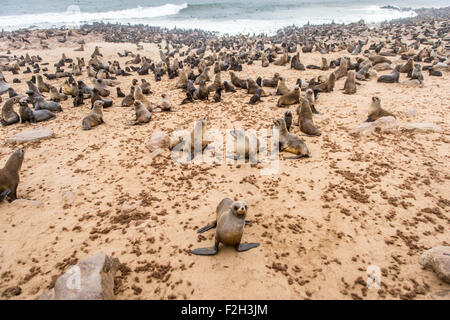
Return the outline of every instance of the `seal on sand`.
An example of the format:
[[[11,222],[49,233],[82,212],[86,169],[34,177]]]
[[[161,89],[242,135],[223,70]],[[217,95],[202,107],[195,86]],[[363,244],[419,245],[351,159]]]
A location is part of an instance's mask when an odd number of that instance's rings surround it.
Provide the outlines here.
[[[7,197],[12,201],[17,200],[17,188],[20,181],[19,173],[23,162],[24,156],[24,148],[15,151],[10,157],[3,168],[0,171],[0,203]]]
[[[190,251],[192,254],[199,255],[215,255],[218,251],[220,243],[231,246],[234,246],[238,252],[243,252],[259,246],[259,243],[241,243],[243,233],[246,222],[245,218],[247,213],[248,207],[243,201],[237,201],[233,202],[230,198],[224,198],[219,204],[216,210],[216,221],[210,225],[199,230],[198,232],[201,233],[210,229],[216,227],[215,242],[214,247],[194,249]]]

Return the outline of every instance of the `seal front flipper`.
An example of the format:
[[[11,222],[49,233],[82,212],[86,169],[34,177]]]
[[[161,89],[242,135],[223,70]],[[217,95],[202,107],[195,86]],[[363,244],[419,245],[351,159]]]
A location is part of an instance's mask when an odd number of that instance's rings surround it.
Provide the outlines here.
[[[204,255],[209,256],[216,255],[218,251],[218,243],[217,245],[213,247],[201,248],[196,249],[189,251],[193,254],[198,255]]]
[[[11,191],[12,190],[8,189],[6,190],[0,194],[0,203],[3,202],[10,193]]]
[[[246,243],[242,244],[237,244],[235,247],[236,251],[241,252],[247,251],[251,249],[255,248],[259,246],[259,243]]]
[[[217,222],[216,221],[214,222],[213,223],[209,225],[199,229],[197,232],[198,233],[202,233],[216,227],[217,226]]]

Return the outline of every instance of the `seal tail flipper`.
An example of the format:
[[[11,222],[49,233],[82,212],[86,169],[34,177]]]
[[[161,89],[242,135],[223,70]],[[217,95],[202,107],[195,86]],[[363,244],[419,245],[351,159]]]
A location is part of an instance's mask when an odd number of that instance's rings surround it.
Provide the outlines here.
[[[305,157],[309,157],[306,155],[302,155],[301,154],[291,157],[284,157],[284,159],[299,159]]]
[[[209,225],[199,229],[197,232],[198,233],[202,233],[216,227],[217,226],[217,222],[215,220],[213,223]]]
[[[193,254],[198,255],[204,255],[209,256],[216,255],[218,251],[218,247],[208,247],[206,248],[200,248],[189,251]]]
[[[12,190],[8,189],[6,190],[0,194],[0,203],[3,202],[10,193],[11,191]]]
[[[242,244],[237,244],[235,247],[236,251],[241,252],[247,251],[251,249],[255,248],[259,246],[259,243],[246,243]]]

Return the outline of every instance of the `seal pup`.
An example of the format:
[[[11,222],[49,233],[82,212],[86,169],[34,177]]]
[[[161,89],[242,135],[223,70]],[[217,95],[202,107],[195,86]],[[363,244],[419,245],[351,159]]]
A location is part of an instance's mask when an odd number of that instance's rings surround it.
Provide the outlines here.
[[[223,85],[225,89],[225,92],[234,92],[232,93],[236,92],[236,90],[232,84],[227,80],[223,82]]]
[[[260,88],[261,88],[253,79],[249,78],[246,80],[247,86],[247,93],[249,94],[253,94]]]
[[[132,86],[130,88],[130,93],[122,100],[121,105],[123,107],[128,107],[132,106],[135,100],[134,96],[135,92],[135,88],[136,87]]]
[[[259,246],[259,243],[241,243],[243,233],[246,222],[245,218],[246,218],[248,207],[243,201],[233,201],[229,198],[224,198],[219,204],[216,209],[216,221],[210,225],[198,230],[198,234],[204,232],[216,226],[215,243],[213,247],[196,249],[189,251],[193,254],[198,255],[214,255],[218,253],[220,243],[235,247],[236,251],[243,252]]]
[[[342,59],[341,57],[339,68],[333,72],[336,81],[343,77],[347,75],[348,64],[348,60],[344,58]]]
[[[7,198],[8,196],[11,202],[17,199],[17,188],[20,181],[20,177],[19,175],[24,158],[24,148],[22,148],[17,150],[10,156],[5,165],[0,171],[0,203]]]
[[[271,87],[276,88],[280,79],[280,75],[279,73],[275,73],[273,77],[270,79],[264,79],[262,82],[262,86],[269,87]]]
[[[247,81],[244,80],[235,75],[236,74],[232,71],[229,72],[231,81],[234,86],[239,88],[246,89],[247,89]]]
[[[316,108],[315,107],[315,94],[313,90],[311,89],[307,89],[306,92],[306,99],[308,100],[311,110],[314,114],[320,114]]]
[[[52,101],[57,102],[64,101],[68,99],[67,95],[63,94],[62,92],[60,93],[56,87],[52,86],[50,86],[50,95],[49,100]]]
[[[133,123],[129,123],[128,125],[133,125],[144,124],[150,122],[152,115],[151,113],[141,101],[137,100],[134,101],[135,113],[136,117]]]
[[[321,135],[320,131],[316,128],[313,122],[312,116],[312,112],[308,101],[307,99],[301,99],[301,103],[299,107],[297,107],[296,112],[298,116],[298,125],[300,129],[300,131],[310,136],[319,136]]]
[[[1,118],[0,121],[3,126],[6,126],[14,124],[19,122],[19,115],[15,112],[13,107],[15,103],[19,102],[20,98],[16,95],[15,97],[7,99],[4,104],[2,108]]]
[[[41,93],[44,92],[48,93],[50,90],[50,85],[44,82],[42,77],[41,75],[37,75],[37,87],[38,89]]]
[[[27,122],[34,123],[51,120],[56,118],[56,115],[50,111],[45,109],[39,110],[31,110],[28,105],[26,99],[21,99],[19,102],[20,106],[19,108],[19,112],[21,119],[21,123]]]
[[[290,130],[292,123],[293,119],[292,112],[290,110],[286,110],[284,113],[284,118],[286,125],[287,130],[290,131]]]
[[[39,110],[44,109],[54,112],[62,112],[62,109],[60,104],[56,102],[50,101],[45,101],[42,95],[36,93],[33,91],[29,90],[25,93],[29,96],[29,100],[33,105],[35,109],[35,110]]]
[[[142,92],[142,90],[140,86],[138,86],[134,88],[134,100],[138,100],[144,104],[147,108],[149,110],[151,110],[152,109],[150,101],[146,98]]]
[[[285,121],[283,118],[273,120],[274,128],[279,130],[279,152],[284,151],[292,153],[297,156],[291,157],[283,157],[286,159],[296,159],[304,157],[309,157],[310,153],[306,145],[303,140],[292,134],[288,132]]]
[[[366,121],[364,122],[372,122],[382,117],[391,116],[395,118],[395,116],[381,107],[381,100],[378,96],[373,96],[372,99],[371,107],[369,108],[368,117]]]
[[[113,100],[111,99],[104,99],[100,97],[99,92],[97,89],[98,88],[94,88],[92,92],[93,92],[92,96],[91,97],[91,109],[94,105],[95,101],[101,100],[102,102],[103,100],[103,108],[107,108],[112,106],[113,104]]]
[[[343,91],[344,89],[344,94],[352,94],[356,93],[355,73],[355,71],[351,70],[349,70],[347,74],[347,77],[344,86]]]
[[[103,123],[104,123],[103,116],[103,101],[99,100],[95,101],[94,105],[91,111],[88,115],[83,118],[82,123],[82,129],[85,130],[90,130],[95,127]]]
[[[173,110],[169,98],[167,94],[162,94],[161,96],[161,100],[160,105],[157,106],[152,109],[152,111],[157,110],[155,109],[160,109],[159,113],[160,112],[176,112],[176,110]]]
[[[299,103],[300,93],[300,89],[297,85],[294,90],[291,91],[287,94],[280,97],[277,103],[278,108],[279,107],[282,107],[294,104]]]
[[[257,102],[261,102],[262,100],[261,101],[262,88],[258,88],[251,98],[250,99],[249,104],[256,104]]]
[[[276,90],[276,95],[281,95],[281,96],[285,95],[289,93],[289,90],[286,84],[286,79],[284,77],[280,77],[278,84],[277,91]]]
[[[220,102],[221,100],[221,96],[223,89],[223,87],[218,87],[216,90],[215,95],[214,93],[213,100],[216,102]]]

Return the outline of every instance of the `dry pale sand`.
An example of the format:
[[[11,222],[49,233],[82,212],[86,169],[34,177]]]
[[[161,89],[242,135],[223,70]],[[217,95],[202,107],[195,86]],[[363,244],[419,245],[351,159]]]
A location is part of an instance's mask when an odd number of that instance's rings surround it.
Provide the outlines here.
[[[150,124],[126,128],[125,123],[135,115],[132,108],[112,107],[104,111],[105,124],[91,131],[81,131],[81,118],[89,112],[88,105],[73,109],[71,99],[62,103],[64,112],[57,114],[57,120],[38,124],[55,131],[56,138],[27,145],[18,193],[20,200],[0,204],[0,292],[11,286],[21,286],[22,292],[16,299],[33,299],[50,287],[55,279],[72,264],[99,251],[118,257],[122,264],[116,280],[117,299],[373,299],[424,298],[429,293],[450,288],[431,272],[420,267],[418,257],[425,250],[438,245],[449,245],[450,161],[449,139],[450,75],[432,79],[425,73],[424,88],[408,88],[398,84],[380,84],[373,80],[362,83],[355,95],[346,95],[341,92],[345,79],[338,80],[333,93],[320,94],[316,107],[323,113],[314,117],[322,132],[321,137],[302,137],[313,155],[307,159],[281,161],[278,174],[262,176],[258,166],[240,165],[174,164],[165,154],[152,160],[145,144],[153,132],[161,130],[191,129],[194,121],[207,114],[211,128],[230,129],[234,126],[246,129],[270,129],[273,118],[282,116],[285,110],[276,107],[277,96],[263,98],[264,102],[253,106],[247,104],[250,96],[241,90],[233,94],[223,92],[221,103],[197,102],[177,107],[178,113],[154,113]],[[243,242],[261,242],[261,247],[239,254],[232,248],[222,246],[217,256],[201,257],[189,254],[187,250],[213,244],[214,230],[197,236],[196,229],[212,221],[217,204],[224,197],[243,200],[249,205],[249,218],[255,222],[246,228]],[[442,126],[442,133],[375,133],[367,137],[351,134],[352,129],[364,121],[373,95],[380,96],[383,106],[395,114],[399,123],[434,123]],[[12,55],[37,54],[50,63],[50,72],[64,51],[69,58],[84,56],[87,60],[97,44],[107,60],[119,60],[122,66],[129,58],[119,58],[116,53],[128,49],[136,52],[134,44],[101,43],[101,37],[92,37],[84,52],[72,52],[77,46],[74,37],[60,47],[53,43],[50,50],[23,49],[13,50]],[[294,87],[297,78],[307,79],[332,72],[318,70],[296,71],[284,66],[261,67],[259,61],[237,74],[241,77],[270,77],[276,72],[287,78],[290,87]],[[157,105],[163,92],[168,92],[173,104],[178,105],[185,95],[174,87],[177,80],[154,81],[153,74],[143,77],[151,82],[153,93],[147,98]],[[6,138],[13,134],[36,126],[18,124],[1,128],[0,167],[17,147],[6,144]],[[380,266],[382,273],[380,290],[368,290],[366,269],[371,265]],[[300,54],[303,64],[320,64],[321,53]],[[145,43],[141,54],[159,60],[157,46]],[[122,91],[128,93],[132,79],[140,76],[120,78]],[[121,212],[124,203],[137,203],[137,209],[129,213]],[[350,55],[345,51],[324,56],[330,59]],[[12,86],[20,93],[26,92],[26,83]],[[401,112],[415,108],[417,116],[407,117]],[[7,82],[12,85],[13,74],[4,71]],[[112,96],[116,106],[121,103],[112,87]],[[47,81],[62,87],[64,79]],[[222,80],[230,79],[228,72],[223,72]],[[20,74],[20,80],[28,80],[31,76]],[[81,79],[90,85],[85,72]],[[300,135],[298,127],[294,127],[293,133]],[[3,44],[0,54],[7,52]],[[290,106],[295,118],[295,106]]]

